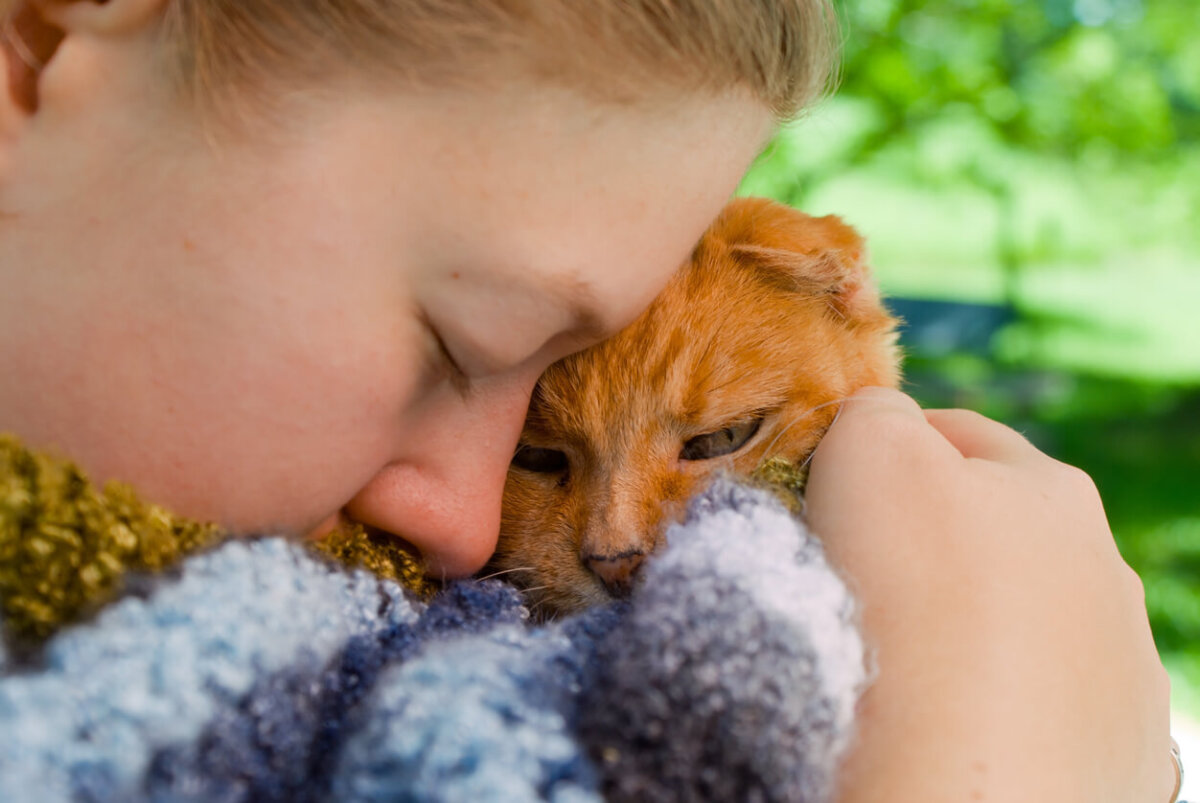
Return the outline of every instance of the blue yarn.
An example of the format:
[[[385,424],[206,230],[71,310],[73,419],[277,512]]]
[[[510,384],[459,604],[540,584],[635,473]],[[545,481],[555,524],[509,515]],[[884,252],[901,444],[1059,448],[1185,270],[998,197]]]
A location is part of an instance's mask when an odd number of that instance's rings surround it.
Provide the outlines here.
[[[548,801],[753,799],[826,803],[837,759],[849,739],[855,697],[865,678],[852,601],[814,539],[767,495],[720,482],[695,501],[685,522],[667,532],[668,548],[648,562],[632,599],[543,627],[531,627],[516,592],[496,581],[454,583],[426,607],[412,602],[395,583],[332,568],[280,539],[231,544],[188,561],[177,576],[148,580],[144,599],[128,598],[110,607],[94,623],[63,632],[47,646],[38,668],[0,670],[0,802],[305,803],[323,801]]]
[[[602,772],[606,800],[653,801],[708,800],[819,801],[831,796],[837,757],[845,747],[853,715],[853,702],[865,681],[861,640],[853,625],[854,605],[845,587],[826,564],[819,544],[767,494],[719,481],[692,502],[686,522],[667,531],[667,551],[645,567],[625,622],[600,642],[581,689],[579,733]]]
[[[436,639],[481,632],[500,624],[521,622],[526,615],[515,590],[500,583],[464,582],[453,584],[434,599],[419,619],[351,637],[341,653],[326,666],[306,661],[259,683],[251,692],[219,713],[194,746],[174,746],[158,753],[148,773],[147,788],[151,800],[176,803],[212,800],[299,803],[324,799],[328,792],[333,759],[339,754],[347,717],[387,664],[401,660]]]
[[[434,641],[406,663],[387,669],[363,710],[364,719],[347,744],[333,779],[332,798],[339,801],[555,801],[562,803],[582,803],[602,800],[595,793],[595,774],[572,733],[573,700],[590,654],[587,647],[594,632],[607,632],[614,614],[600,610],[583,624],[532,630],[510,621],[468,638],[457,636]],[[475,595],[488,590],[483,584],[461,586],[464,594]],[[459,633],[456,627],[442,633]]]
[[[243,697],[265,675],[299,663],[321,664],[338,652],[349,637],[381,626],[377,611],[384,607],[395,622],[414,619],[417,613],[396,587],[389,590],[368,575],[338,572],[310,559],[299,548],[277,538],[248,543],[231,543],[187,562],[177,582],[165,583],[149,601],[129,597],[108,608],[93,624],[65,631],[47,645],[39,673],[4,677],[0,684],[0,801],[119,800],[133,798],[156,752],[167,745],[192,743],[227,703]]]

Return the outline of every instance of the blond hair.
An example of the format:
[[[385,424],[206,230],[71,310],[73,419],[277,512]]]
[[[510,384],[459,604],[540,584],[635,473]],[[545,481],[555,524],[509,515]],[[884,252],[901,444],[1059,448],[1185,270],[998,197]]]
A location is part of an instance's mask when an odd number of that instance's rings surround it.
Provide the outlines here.
[[[424,85],[484,86],[515,77],[531,77],[613,102],[656,101],[686,92],[747,90],[780,117],[790,117],[827,88],[834,70],[836,44],[834,16],[828,0],[167,0],[163,31],[168,62],[180,85],[202,100],[241,88],[274,88],[279,81],[312,80],[354,70],[386,71]],[[0,0],[0,15],[13,10],[17,0]]]

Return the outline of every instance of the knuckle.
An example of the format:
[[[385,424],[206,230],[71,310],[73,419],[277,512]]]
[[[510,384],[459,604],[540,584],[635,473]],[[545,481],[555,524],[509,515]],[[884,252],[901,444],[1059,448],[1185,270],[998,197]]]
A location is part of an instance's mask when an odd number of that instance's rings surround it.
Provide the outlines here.
[[[1120,572],[1123,585],[1126,594],[1136,601],[1140,605],[1144,605],[1145,595],[1145,586],[1141,577],[1130,567],[1122,561]]]
[[[919,407],[912,398],[901,391],[891,388],[876,386],[869,386],[858,389],[849,399],[853,402],[878,402],[903,408],[912,411],[919,411]]]
[[[1099,493],[1094,481],[1087,472],[1079,468],[1065,463],[1057,462],[1057,478],[1064,488],[1078,494],[1091,498],[1099,499]]]
[[[908,420],[912,422],[924,421],[920,409],[911,398],[897,391],[885,388],[867,388],[859,391],[847,399],[842,405],[837,419],[839,423],[864,426],[873,426],[882,421]]]
[[[1000,426],[999,422],[993,420],[974,410],[962,408],[953,408],[945,411],[948,414],[959,418],[973,426],[985,426],[989,427]]]

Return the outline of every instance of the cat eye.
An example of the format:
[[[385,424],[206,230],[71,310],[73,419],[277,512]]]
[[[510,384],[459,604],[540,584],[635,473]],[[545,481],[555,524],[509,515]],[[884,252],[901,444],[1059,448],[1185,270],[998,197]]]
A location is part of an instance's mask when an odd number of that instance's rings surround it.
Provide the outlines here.
[[[525,445],[520,445],[511,461],[514,466],[534,473],[553,474],[567,471],[568,463],[565,453],[559,450]]]
[[[760,417],[745,422],[731,425],[720,430],[695,437],[686,441],[680,454],[680,459],[691,461],[705,460],[730,454],[742,448],[757,431],[762,421]]]

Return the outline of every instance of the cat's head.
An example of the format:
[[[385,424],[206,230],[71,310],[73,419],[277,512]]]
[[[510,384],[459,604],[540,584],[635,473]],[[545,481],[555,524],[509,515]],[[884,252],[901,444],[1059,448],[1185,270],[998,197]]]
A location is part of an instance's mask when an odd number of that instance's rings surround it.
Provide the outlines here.
[[[814,218],[762,198],[732,201],[702,239],[691,258],[647,311],[614,338],[553,365],[539,380],[505,488],[500,540],[490,570],[508,572],[511,580],[527,589],[536,614],[553,615],[602,602],[626,592],[642,559],[662,543],[666,524],[678,515],[682,504],[718,471],[748,476],[773,456],[803,464],[837,413],[839,401],[865,385],[895,386],[899,380],[895,320],[885,311],[865,263],[861,237],[836,217]]]

